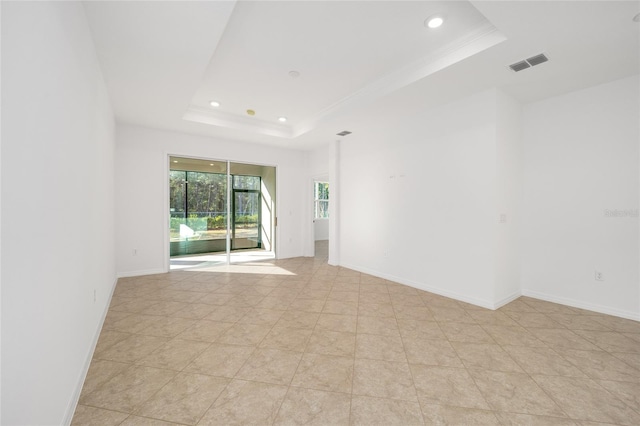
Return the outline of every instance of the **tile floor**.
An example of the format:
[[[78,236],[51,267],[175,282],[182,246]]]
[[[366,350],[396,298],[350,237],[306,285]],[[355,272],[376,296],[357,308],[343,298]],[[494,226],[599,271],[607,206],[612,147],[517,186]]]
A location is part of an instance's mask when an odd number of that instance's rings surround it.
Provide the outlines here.
[[[640,323],[523,297],[494,312],[342,268],[328,266],[321,250],[319,257],[178,272],[119,280],[73,420],[73,425],[205,425],[258,424],[378,425],[411,424],[545,425],[640,424]]]

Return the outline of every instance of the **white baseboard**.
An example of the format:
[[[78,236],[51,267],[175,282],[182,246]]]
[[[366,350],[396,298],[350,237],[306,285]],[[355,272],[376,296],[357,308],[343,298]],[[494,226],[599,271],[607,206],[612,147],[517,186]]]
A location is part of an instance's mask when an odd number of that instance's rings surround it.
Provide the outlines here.
[[[339,266],[354,270],[408,286],[421,290],[436,294],[485,308],[495,310],[497,305],[495,302],[476,298],[449,291],[441,288],[430,286],[426,284],[383,273],[367,268],[354,265],[342,264]]]
[[[93,356],[110,305],[117,282],[117,277],[114,281],[97,328],[91,345],[85,360],[84,365],[77,382],[76,388],[67,408],[64,416],[63,425],[67,426],[71,424],[74,414],[78,404],[81,393]]]
[[[517,299],[522,296],[520,289],[512,294],[498,301],[494,302],[494,310],[498,309],[503,306]]]
[[[600,313],[633,320],[640,321],[640,312],[635,312],[618,309],[602,305],[556,296],[540,292],[524,289],[523,288],[522,295],[549,302],[556,303]]]
[[[118,278],[134,277],[138,276],[149,275],[167,273],[165,272],[168,272],[163,269],[160,268],[158,269],[140,270],[136,271],[132,271],[118,272],[117,275]]]

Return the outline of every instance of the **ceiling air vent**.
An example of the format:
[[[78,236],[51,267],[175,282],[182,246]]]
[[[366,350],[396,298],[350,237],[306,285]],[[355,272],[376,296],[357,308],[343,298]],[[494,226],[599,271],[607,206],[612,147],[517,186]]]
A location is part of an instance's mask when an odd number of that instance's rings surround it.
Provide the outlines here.
[[[539,54],[529,58],[510,65],[509,64],[509,68],[515,72],[518,72],[523,70],[540,64],[549,61],[545,54]]]
[[[548,61],[548,59],[544,54],[541,54],[534,56],[526,60],[531,66],[535,66]]]
[[[521,71],[530,67],[530,65],[525,61],[520,61],[509,66],[513,71],[517,72]]]
[[[353,132],[347,131],[346,130],[338,133],[336,134],[339,136],[346,136],[352,133]]]

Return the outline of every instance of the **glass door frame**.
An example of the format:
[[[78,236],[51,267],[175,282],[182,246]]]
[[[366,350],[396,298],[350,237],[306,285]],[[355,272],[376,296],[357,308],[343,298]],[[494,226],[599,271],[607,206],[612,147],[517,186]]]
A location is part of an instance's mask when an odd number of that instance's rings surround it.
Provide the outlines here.
[[[277,195],[279,191],[279,174],[277,165],[236,160],[220,159],[173,153],[165,151],[164,164],[164,209],[163,232],[164,262],[162,272],[170,272],[170,236],[169,232],[170,226],[170,213],[168,208],[170,199],[169,194],[169,178],[171,166],[171,157],[226,163],[227,187],[227,219],[233,213],[231,209],[233,204],[230,201],[233,194],[233,177],[230,172],[232,164],[240,164],[254,166],[268,167],[273,168],[274,174],[274,186],[275,196],[270,196],[274,203],[273,209],[271,212],[271,239],[269,252],[273,253],[274,259],[278,259],[278,242],[280,237],[279,228],[277,222],[279,204],[277,201]],[[227,220],[226,245],[226,265],[231,265],[231,220]],[[259,216],[259,236],[262,242],[261,225],[262,213]],[[149,273],[159,272],[150,270]],[[260,193],[261,190],[254,190]],[[263,243],[260,247],[264,247]]]

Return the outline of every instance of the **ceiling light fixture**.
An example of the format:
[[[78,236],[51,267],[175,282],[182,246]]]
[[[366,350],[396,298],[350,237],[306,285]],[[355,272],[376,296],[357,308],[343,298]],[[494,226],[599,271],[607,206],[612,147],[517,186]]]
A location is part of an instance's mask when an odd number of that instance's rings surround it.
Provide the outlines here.
[[[213,100],[215,101],[210,101],[210,106],[214,107],[218,107],[220,106],[220,102]]]
[[[285,117],[280,117],[277,119],[281,122],[286,122],[287,120],[287,118]]]
[[[178,163],[178,160],[173,160],[173,163]]]
[[[290,70],[288,74],[291,78],[298,78],[300,76],[300,72],[295,70]]]
[[[247,109],[246,112],[248,115],[253,116],[255,115],[255,111],[251,109]]]
[[[443,24],[444,20],[441,16],[432,16],[425,21],[425,26],[430,27],[428,28],[434,29],[439,27]]]

